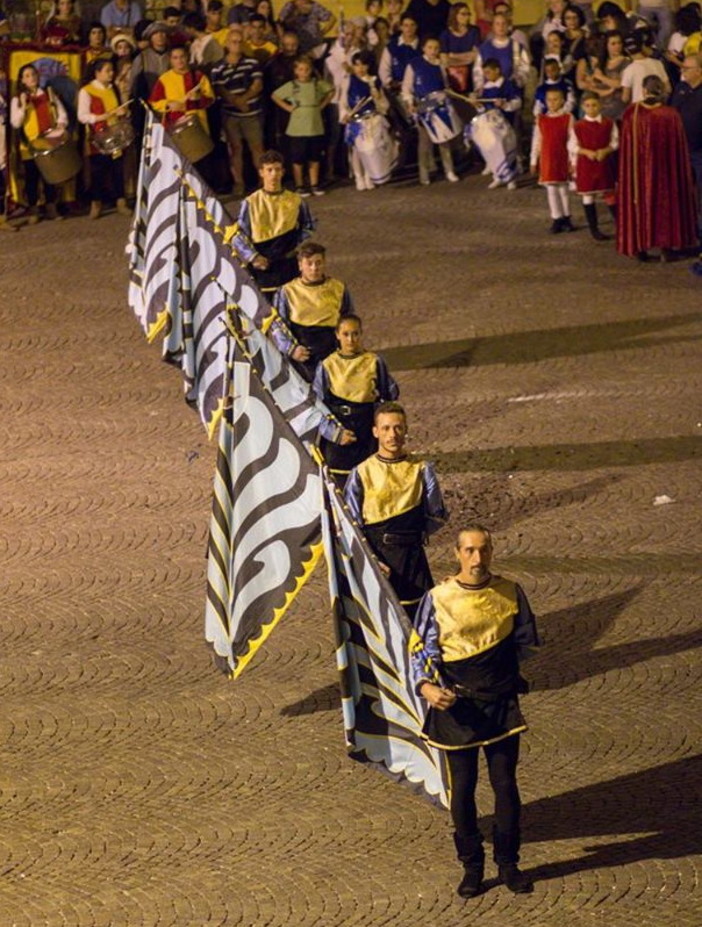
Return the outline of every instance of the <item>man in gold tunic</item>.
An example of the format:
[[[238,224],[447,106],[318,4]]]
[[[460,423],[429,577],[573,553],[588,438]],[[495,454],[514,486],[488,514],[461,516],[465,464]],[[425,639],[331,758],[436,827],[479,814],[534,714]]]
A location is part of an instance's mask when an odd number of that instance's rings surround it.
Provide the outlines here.
[[[430,462],[415,459],[406,454],[407,419],[403,408],[398,402],[384,402],[375,411],[373,434],[378,441],[379,450],[351,471],[345,489],[345,498],[354,520],[358,523],[406,611],[412,617],[423,594],[434,584],[424,549],[425,539],[444,524],[447,515],[433,466]]]
[[[284,160],[280,153],[269,149],[262,155],[259,168],[259,174],[262,184],[261,188],[243,200],[241,204],[232,245],[242,261],[248,264],[249,270],[264,294],[271,295],[278,288],[291,281],[298,273],[297,249],[313,231],[314,223],[306,203],[299,195],[283,188]]]
[[[335,330],[340,318],[353,312],[353,305],[346,285],[341,281],[326,275],[326,249],[320,244],[308,241],[303,243],[298,250],[298,260],[300,275],[280,288],[275,294],[274,307],[289,330],[291,337],[287,336],[281,327],[271,326],[271,334],[280,350],[292,358],[300,372],[309,382],[313,381],[317,364],[334,351],[336,346]]]
[[[531,893],[533,886],[529,877],[518,869],[520,842],[520,799],[516,780],[520,735],[527,728],[519,706],[519,693],[529,689],[520,675],[519,664],[539,643],[535,620],[521,586],[490,572],[492,545],[490,531],[478,524],[465,527],[457,537],[456,556],[460,566],[458,574],[431,589],[421,601],[414,622],[418,637],[411,650],[415,689],[430,705],[423,732],[428,743],[445,752],[450,775],[450,810],[455,829],[454,836],[458,857],[464,866],[464,875],[457,892],[464,898],[481,894],[484,871],[483,837],[478,828],[475,797],[479,748],[483,747],[495,800],[493,849],[500,879],[512,893]]]

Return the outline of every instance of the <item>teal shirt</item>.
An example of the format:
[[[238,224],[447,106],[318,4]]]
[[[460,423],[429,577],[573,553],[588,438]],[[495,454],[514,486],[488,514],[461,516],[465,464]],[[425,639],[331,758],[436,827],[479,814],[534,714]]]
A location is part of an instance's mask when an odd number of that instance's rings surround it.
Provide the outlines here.
[[[294,80],[286,83],[274,91],[273,97],[296,106],[291,114],[286,132],[288,136],[304,137],[320,136],[324,134],[324,127],[320,105],[325,96],[333,89],[329,83],[320,79],[313,79],[306,82]]]

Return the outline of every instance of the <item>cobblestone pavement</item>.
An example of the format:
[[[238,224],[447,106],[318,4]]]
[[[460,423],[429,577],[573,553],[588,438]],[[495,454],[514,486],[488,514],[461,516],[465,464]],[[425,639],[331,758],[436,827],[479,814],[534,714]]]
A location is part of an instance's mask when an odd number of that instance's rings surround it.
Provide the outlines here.
[[[412,927],[416,924],[555,927],[701,927],[700,598],[701,286],[684,264],[640,265],[616,256],[611,245],[595,245],[585,231],[551,238],[542,191],[486,192],[484,178],[470,177],[458,185],[400,186],[363,194],[344,188],[313,204],[334,273],[347,280],[367,324],[367,342],[384,350],[410,412],[413,447],[435,458],[452,511],[451,525],[429,549],[438,576],[451,567],[451,532],[474,513],[495,528],[500,570],[525,584],[548,644],[530,668],[534,691],[524,702],[531,729],[523,741],[524,865],[537,881],[534,895],[516,898],[492,880],[484,896],[465,903],[453,893],[459,877],[446,814],[345,757],[324,574],[320,571],[239,682],[229,682],[213,669],[203,638],[204,555],[215,450],[182,400],[178,376],[144,340],[126,306],[125,220],[116,216],[26,228],[0,244],[2,369],[0,666],[0,926],[237,925],[255,927]],[[480,806],[487,817],[490,796],[481,782]]]

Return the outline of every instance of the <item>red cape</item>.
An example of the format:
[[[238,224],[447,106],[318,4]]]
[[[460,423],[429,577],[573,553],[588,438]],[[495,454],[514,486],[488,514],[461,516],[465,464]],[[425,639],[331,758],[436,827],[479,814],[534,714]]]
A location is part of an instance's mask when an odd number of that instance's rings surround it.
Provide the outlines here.
[[[617,193],[617,251],[629,256],[654,248],[678,250],[694,247],[697,242],[694,184],[685,134],[680,116],[672,107],[662,105],[654,106],[639,103],[629,106],[623,117],[619,155],[619,169]]]

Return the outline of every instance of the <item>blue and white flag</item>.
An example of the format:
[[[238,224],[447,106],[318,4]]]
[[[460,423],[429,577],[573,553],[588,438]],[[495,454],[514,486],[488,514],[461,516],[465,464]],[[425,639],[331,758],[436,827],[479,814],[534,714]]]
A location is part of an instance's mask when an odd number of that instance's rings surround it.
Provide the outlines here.
[[[337,646],[337,665],[340,672],[343,716],[347,749],[351,757],[378,767],[399,781],[404,781],[437,803],[447,807],[448,801],[441,754],[422,739],[421,733],[426,711],[424,703],[414,690],[410,662],[410,646],[417,647],[417,636],[392,588],[383,575],[361,532],[350,517],[340,492],[325,469],[322,525]]]
[[[273,399],[236,339],[232,337],[227,396],[221,423],[208,548],[206,639],[211,643],[220,666],[232,676],[237,677],[285,613],[322,554],[320,531],[321,483],[318,468]]]

